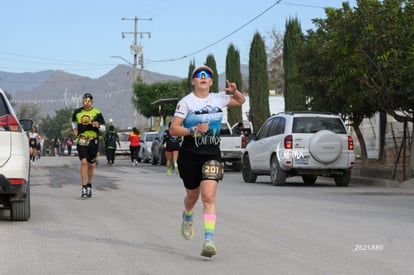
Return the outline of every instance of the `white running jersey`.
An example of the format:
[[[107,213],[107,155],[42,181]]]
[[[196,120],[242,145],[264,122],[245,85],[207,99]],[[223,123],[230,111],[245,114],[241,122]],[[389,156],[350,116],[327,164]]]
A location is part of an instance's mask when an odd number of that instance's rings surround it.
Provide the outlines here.
[[[215,154],[220,153],[220,130],[223,117],[223,108],[229,104],[230,100],[230,96],[222,93],[209,93],[208,97],[204,98],[196,97],[194,93],[190,93],[179,101],[176,108],[174,116],[176,116],[184,119],[183,124],[184,128],[190,128],[202,123],[209,122],[209,131],[201,135],[200,134],[193,136],[185,136],[181,148],[184,150],[191,151],[198,154]]]

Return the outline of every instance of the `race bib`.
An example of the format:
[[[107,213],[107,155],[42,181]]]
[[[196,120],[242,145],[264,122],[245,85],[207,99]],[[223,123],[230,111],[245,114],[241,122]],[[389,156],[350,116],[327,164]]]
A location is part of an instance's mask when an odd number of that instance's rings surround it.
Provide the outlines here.
[[[204,163],[204,164],[202,168],[202,178],[203,180],[207,179],[212,180],[223,180],[224,168],[220,161],[215,160],[211,160]]]
[[[88,146],[90,141],[89,138],[85,137],[80,137],[78,140],[78,145],[81,146]]]

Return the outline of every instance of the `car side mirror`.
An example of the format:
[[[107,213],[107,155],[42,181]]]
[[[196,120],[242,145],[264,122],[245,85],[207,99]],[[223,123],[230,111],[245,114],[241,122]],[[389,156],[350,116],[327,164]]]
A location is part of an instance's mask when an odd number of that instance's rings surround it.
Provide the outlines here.
[[[24,130],[25,131],[26,131],[30,130],[33,126],[33,121],[29,119],[20,119],[19,122]]]

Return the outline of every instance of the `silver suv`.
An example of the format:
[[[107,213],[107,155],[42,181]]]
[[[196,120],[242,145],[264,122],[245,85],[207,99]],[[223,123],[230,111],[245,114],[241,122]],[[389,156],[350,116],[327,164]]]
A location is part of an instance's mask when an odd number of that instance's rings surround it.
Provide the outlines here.
[[[257,133],[248,144],[242,158],[242,174],[245,182],[255,182],[258,175],[270,175],[272,185],[284,185],[287,177],[300,176],[306,184],[314,184],[318,176],[333,177],[337,186],[347,186],[351,179],[351,170],[355,160],[354,148],[352,136],[348,132],[344,123],[340,117],[331,113],[309,112],[284,112],[272,116],[266,120]]]
[[[10,209],[10,219],[14,221],[27,221],[30,216],[30,185],[29,181],[30,167],[29,147],[28,138],[25,131],[31,129],[33,124],[32,120],[18,120],[16,115],[4,91],[0,88],[0,209]]]

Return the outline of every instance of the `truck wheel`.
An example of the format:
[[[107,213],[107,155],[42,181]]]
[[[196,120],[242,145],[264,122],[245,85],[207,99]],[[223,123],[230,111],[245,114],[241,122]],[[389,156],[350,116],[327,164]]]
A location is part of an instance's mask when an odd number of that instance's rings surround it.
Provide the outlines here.
[[[341,187],[345,187],[348,186],[351,180],[351,171],[347,171],[341,175],[334,175],[334,179],[337,186]]]
[[[273,156],[271,160],[270,175],[272,185],[279,186],[284,185],[286,180],[287,176],[286,172],[281,169],[280,167],[276,156]]]
[[[30,184],[28,183],[27,185],[26,196],[24,200],[11,202],[10,215],[10,219],[13,221],[27,221],[30,217]]]
[[[251,168],[248,154],[246,154],[243,156],[242,167],[242,172],[243,180],[248,183],[253,183],[256,181],[257,177],[257,175],[253,172],[252,172]]]

